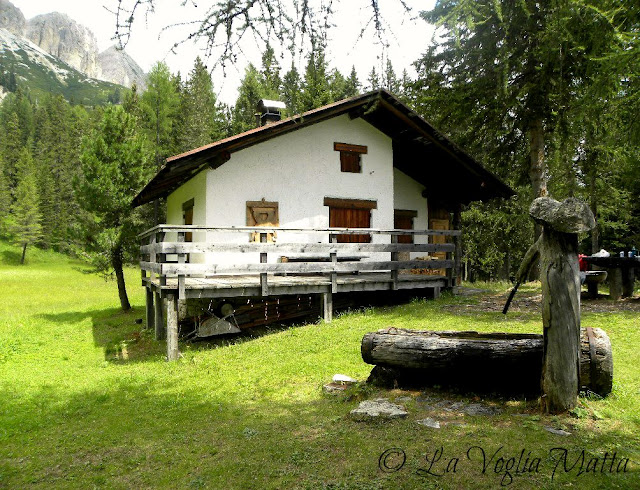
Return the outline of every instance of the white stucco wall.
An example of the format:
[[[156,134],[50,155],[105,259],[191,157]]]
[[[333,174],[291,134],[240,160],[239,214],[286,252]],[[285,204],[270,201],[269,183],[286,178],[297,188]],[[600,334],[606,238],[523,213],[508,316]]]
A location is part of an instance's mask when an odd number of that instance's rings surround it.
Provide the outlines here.
[[[201,172],[181,186],[168,196],[167,201],[167,224],[183,224],[183,213],[182,204],[194,198],[193,219],[193,225],[206,225],[206,172]],[[204,254],[191,254],[190,262],[195,263],[203,263],[205,260]],[[193,233],[193,242],[204,241],[205,233]],[[176,233],[168,233],[165,241],[173,241],[177,239]],[[171,260],[172,256],[167,258]]]
[[[413,219],[414,229],[419,230],[424,230],[428,229],[428,212],[427,199],[422,197],[422,192],[425,188],[424,186],[402,172],[394,167],[393,171],[394,179],[394,209],[413,210],[417,211],[417,217]],[[428,237],[425,235],[419,235],[414,237],[414,243],[428,243]],[[412,253],[410,258],[427,255],[425,253]]]

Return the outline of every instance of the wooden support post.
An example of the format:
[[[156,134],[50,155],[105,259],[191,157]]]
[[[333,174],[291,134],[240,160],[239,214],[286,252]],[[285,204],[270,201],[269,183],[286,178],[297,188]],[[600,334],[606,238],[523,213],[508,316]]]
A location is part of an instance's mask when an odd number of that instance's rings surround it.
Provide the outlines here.
[[[453,237],[455,248],[454,257],[453,286],[457,286],[461,285],[461,261],[462,253],[461,236],[458,235]],[[459,203],[454,209],[452,226],[454,230],[461,230],[461,206]]]
[[[622,276],[622,270],[617,267],[613,267],[608,270],[608,279],[610,291],[610,295],[611,299],[618,301],[622,296],[623,293],[622,288],[623,279]]]
[[[184,299],[186,295],[185,288],[185,274],[178,274],[178,299]],[[180,253],[178,256],[178,264],[186,264],[186,254]],[[178,236],[177,239],[178,243],[185,243],[185,232],[178,232]]]
[[[260,278],[261,292],[262,296],[268,296],[269,292],[268,293],[267,273],[261,273]],[[260,233],[260,243],[267,243],[267,233]],[[267,253],[260,253],[260,263],[267,263]]]
[[[154,326],[154,303],[153,298],[154,294],[150,286],[145,287],[146,297],[146,320],[145,329],[152,329]]]
[[[438,286],[437,286],[433,288],[433,299],[437,299],[440,298],[441,292],[441,288]]]
[[[333,303],[332,294],[329,290],[329,292],[323,293],[323,314],[325,323],[331,323],[332,319],[333,311]]]
[[[157,291],[154,293],[155,299],[154,305],[155,309],[154,319],[155,331],[155,340],[165,340],[165,331],[166,333],[164,322],[163,304],[163,300],[160,291]]]
[[[395,269],[391,271],[391,281],[392,279],[391,288],[393,290],[398,290],[398,282],[399,270]],[[391,261],[399,261],[399,254],[396,250],[396,252],[391,252]],[[398,244],[398,235],[391,235],[391,244]]]
[[[624,298],[633,296],[635,284],[635,272],[634,268],[622,268],[622,297]]]
[[[167,361],[173,361],[179,359],[178,340],[178,299],[176,294],[172,293],[167,295]]]
[[[334,269],[331,273],[331,293],[337,293],[337,274]],[[330,258],[333,265],[337,264],[337,252],[330,252]],[[330,235],[330,242],[334,244],[337,243],[337,235]]]

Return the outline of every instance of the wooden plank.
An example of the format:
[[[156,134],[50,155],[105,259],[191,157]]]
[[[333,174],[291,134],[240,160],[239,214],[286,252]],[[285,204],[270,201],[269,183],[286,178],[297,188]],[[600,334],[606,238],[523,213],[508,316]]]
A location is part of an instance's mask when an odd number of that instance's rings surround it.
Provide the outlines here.
[[[167,361],[174,361],[179,358],[178,339],[178,297],[174,294],[167,294]]]
[[[212,275],[219,274],[277,273],[298,273],[302,274],[311,273],[352,272],[359,272],[380,270],[417,269],[437,269],[452,268],[455,263],[451,260],[442,260],[422,261],[415,260],[411,261],[393,262],[389,261],[379,262],[340,262],[335,263],[327,262],[315,262],[307,263],[303,262],[283,263],[237,264],[224,265],[216,264],[162,264],[162,273],[171,276],[176,276],[180,274],[208,274]]]
[[[257,227],[242,226],[234,227],[211,227],[196,225],[158,225],[158,226],[144,232],[137,236],[141,238],[149,236],[151,231],[157,232],[176,232],[180,231],[189,232],[199,231],[231,233],[232,232],[242,233],[251,232],[285,232],[309,234],[314,233],[333,233],[335,232],[360,234],[364,233],[377,234],[404,234],[427,235],[445,235],[454,236],[462,234],[460,230],[435,230],[431,229],[425,230],[382,229],[367,228],[363,229],[331,228],[306,228],[270,227],[265,226]]]
[[[350,144],[334,142],[334,151],[343,151],[350,152],[354,153],[367,154],[368,152],[367,146],[361,145]]]
[[[148,271],[153,272],[157,274],[162,274],[162,264],[147,262],[141,261],[140,264],[140,269]]]
[[[366,210],[377,209],[377,201],[373,200],[351,199],[324,197],[324,206],[347,209],[362,209]]]
[[[455,245],[450,243],[438,244],[415,244],[405,243],[391,244],[369,243],[313,243],[309,244],[283,243],[260,243],[222,244],[202,242],[188,243],[164,242],[160,244],[140,246],[140,252],[145,255],[153,252],[166,254],[191,253],[206,253],[210,252],[219,253],[270,253],[278,255],[295,254],[329,254],[333,253],[351,255],[357,253],[410,252],[421,253],[444,252],[455,251]]]

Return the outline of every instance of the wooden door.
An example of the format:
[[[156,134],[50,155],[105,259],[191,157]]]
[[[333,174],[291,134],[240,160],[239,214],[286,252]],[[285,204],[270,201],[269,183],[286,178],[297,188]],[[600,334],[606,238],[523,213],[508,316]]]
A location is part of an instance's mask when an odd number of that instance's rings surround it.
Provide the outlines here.
[[[352,228],[370,228],[371,217],[371,213],[369,209],[358,209],[329,207],[329,227]],[[337,235],[337,239],[338,243],[367,243],[371,241],[371,236],[367,234],[357,235],[348,235]]]
[[[430,229],[437,230],[449,230],[450,228],[449,219],[429,219]],[[438,244],[443,244],[448,242],[448,237],[444,235],[431,235],[431,243]],[[447,255],[446,252],[434,252],[432,255],[440,260],[445,260]],[[446,275],[446,269],[437,269],[437,274],[444,276]]]
[[[193,225],[193,206],[184,209],[183,219],[184,225]],[[191,242],[193,241],[193,237],[192,232],[189,232],[185,233],[185,241],[187,242]]]

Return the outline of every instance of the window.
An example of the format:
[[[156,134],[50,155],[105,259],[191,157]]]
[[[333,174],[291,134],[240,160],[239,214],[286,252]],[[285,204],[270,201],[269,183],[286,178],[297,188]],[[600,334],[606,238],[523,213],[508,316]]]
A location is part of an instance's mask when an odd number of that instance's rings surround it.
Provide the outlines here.
[[[371,209],[377,209],[377,201],[347,199],[325,198],[324,205],[329,207],[329,226],[340,228],[371,228]],[[355,235],[342,234],[337,236],[338,243],[367,243],[371,241],[371,237],[369,234]]]
[[[260,201],[247,201],[246,206],[246,222],[247,226],[256,227],[256,226],[275,227],[279,227],[278,206],[278,202],[268,202],[263,199]],[[260,233],[256,232],[252,232],[250,238],[250,242],[260,242]],[[267,233],[267,242],[271,243],[275,241],[275,233]]]
[[[334,145],[334,151],[340,151],[341,172],[359,173],[362,173],[361,158],[361,154],[367,154],[367,146],[349,144],[336,142]]]

